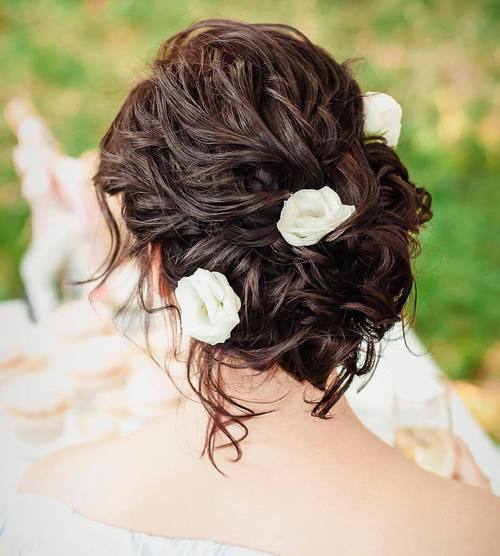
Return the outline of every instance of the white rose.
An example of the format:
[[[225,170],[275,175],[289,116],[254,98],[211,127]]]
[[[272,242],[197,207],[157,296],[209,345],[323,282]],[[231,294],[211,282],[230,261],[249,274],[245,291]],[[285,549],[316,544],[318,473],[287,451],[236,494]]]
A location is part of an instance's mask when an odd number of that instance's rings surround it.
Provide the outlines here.
[[[402,109],[398,102],[392,97],[384,93],[372,92],[366,92],[363,98],[364,108],[364,134],[367,136],[378,135],[382,136],[386,139],[388,146],[395,148],[398,144],[401,128]]]
[[[211,345],[221,343],[229,338],[232,330],[240,321],[238,313],[241,306],[241,302],[224,275],[218,272],[211,272],[199,267],[193,275],[180,279],[175,294],[181,313],[181,324],[183,333]]]
[[[342,204],[341,200],[337,193],[330,187],[326,186],[318,190],[314,189],[303,189],[291,195],[284,203],[279,220],[277,224],[278,229],[286,241],[293,246],[308,246],[316,243],[329,233],[334,230],[351,216],[355,210],[354,206]]]

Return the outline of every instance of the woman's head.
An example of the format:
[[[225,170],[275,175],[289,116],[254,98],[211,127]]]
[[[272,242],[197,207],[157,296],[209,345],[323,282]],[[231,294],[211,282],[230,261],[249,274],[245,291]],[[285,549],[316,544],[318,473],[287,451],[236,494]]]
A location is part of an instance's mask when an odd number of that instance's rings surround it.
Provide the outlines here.
[[[187,370],[197,392],[212,418],[206,447],[212,457],[216,429],[227,433],[226,424],[237,419],[242,423],[252,413],[226,396],[219,368],[220,362],[262,373],[279,368],[301,382],[307,382],[325,393],[312,409],[313,414],[325,418],[356,375],[368,374],[376,362],[375,345],[399,319],[413,286],[412,260],[418,249],[417,232],[430,217],[430,194],[410,182],[406,169],[394,151],[381,139],[363,140],[363,95],[347,64],[341,64],[293,28],[279,25],[253,25],[217,20],[197,23],[164,42],[148,76],[133,88],[101,143],[101,159],[94,185],[106,211],[106,198],[118,194],[127,238],[119,237],[118,227],[111,222],[116,242],[107,270],[131,255],[141,266],[141,285],[151,277],[153,253],[159,258],[159,285],[172,318],[179,320],[173,292],[180,280],[201,268],[222,273],[241,300],[240,321],[227,341],[213,346],[191,339]],[[357,207],[353,215],[333,233],[311,246],[291,246],[276,228],[284,202],[295,191],[327,187],[334,189],[344,204]]]

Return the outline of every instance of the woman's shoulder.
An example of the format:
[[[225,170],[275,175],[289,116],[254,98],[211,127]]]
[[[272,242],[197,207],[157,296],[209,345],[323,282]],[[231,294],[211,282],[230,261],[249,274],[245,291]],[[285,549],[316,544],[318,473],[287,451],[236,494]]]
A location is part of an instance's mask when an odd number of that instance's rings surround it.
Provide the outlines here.
[[[147,461],[155,456],[143,448],[152,445],[152,437],[168,433],[169,423],[157,421],[139,431],[114,440],[91,443],[63,448],[33,463],[24,474],[16,492],[6,506],[6,510],[0,518],[0,554],[18,555],[35,556],[72,554],[76,556],[120,554],[124,556],[189,554],[195,556],[271,556],[267,553],[233,544],[227,544],[205,537],[159,534],[136,527],[127,516],[136,501],[142,497],[142,477],[148,476]],[[169,515],[177,514],[176,501],[171,500],[172,511],[161,514],[168,527]],[[168,490],[168,485],[164,485],[163,498]]]
[[[402,471],[381,490],[391,492],[385,502],[388,509],[389,520],[387,524],[388,530],[392,527],[397,538],[404,544],[409,539],[414,545],[404,551],[408,554],[477,554],[492,555],[498,553],[498,533],[500,525],[500,500],[489,489],[466,485],[456,480],[442,478],[418,467],[405,459],[396,468]]]
[[[19,494],[34,494],[56,499],[84,514],[103,520],[123,506],[120,502],[120,494],[124,495],[130,489],[124,489],[124,485],[130,484],[134,476],[134,468],[137,464],[137,457],[141,450],[141,444],[148,435],[151,428],[158,428],[158,424],[154,424],[144,429],[116,439],[99,441],[65,447],[54,452],[32,463],[21,478],[18,487]]]
[[[198,539],[165,538],[116,527],[85,517],[57,499],[37,494],[17,492],[13,495],[8,503],[0,513],[0,553],[11,556],[65,556],[69,553],[73,556],[108,556],[112,554],[123,556],[140,556],[146,554],[150,556],[173,556],[187,554],[194,556],[271,556],[270,554],[238,546],[224,545],[210,540]]]
[[[84,519],[76,519],[74,510],[58,499],[39,494],[17,492],[10,497],[3,509],[0,518],[0,553],[15,556],[21,555],[32,556],[54,556],[71,553],[76,556],[90,553],[100,556],[113,553],[132,556],[131,543],[127,535],[117,534],[107,529]]]
[[[328,476],[312,477],[304,472],[304,484],[296,483],[294,497],[279,484],[287,477],[277,479],[270,505],[276,512],[280,510],[277,498],[280,492],[289,503],[282,509],[283,525],[275,512],[271,517],[275,528],[292,542],[296,530],[300,532],[295,545],[314,547],[317,554],[327,553],[332,533],[338,540],[346,536],[346,544],[340,543],[346,554],[352,549],[369,554],[365,541],[346,534],[348,524],[356,523],[365,533],[376,532],[381,538],[373,538],[373,546],[383,546],[385,554],[398,554],[403,545],[407,554],[439,553],[470,554],[495,554],[497,549],[496,541],[500,524],[500,500],[485,489],[470,487],[454,481],[442,479],[420,469],[395,454],[384,450],[379,460],[372,466],[353,463],[343,481]],[[137,503],[143,490],[152,491],[151,483],[144,483],[144,477],[152,478],[148,462],[157,461],[158,452],[152,453],[153,440],[163,433],[164,424],[156,424],[143,431],[112,442],[93,443],[63,449],[37,462],[24,475],[19,488],[22,493],[54,498],[96,521],[127,527],[130,522],[127,512]],[[193,490],[198,494],[197,506],[203,509],[205,504],[213,504],[214,490],[209,497],[212,502],[204,501],[204,490],[186,468],[184,460],[166,480],[156,481],[156,485],[161,484],[161,499],[167,491],[171,500],[149,515],[172,516],[172,532],[182,531],[182,523],[197,519],[194,514],[181,515],[185,502],[179,498]],[[230,495],[238,498],[238,507],[245,506],[246,494],[234,490],[234,486],[224,495],[220,494],[220,506],[231,507]],[[168,456],[160,458],[159,468],[172,464],[169,443]],[[247,521],[245,527],[249,536],[255,524]],[[320,529],[327,524],[330,532],[326,536]],[[253,488],[261,492],[253,474]],[[248,511],[254,515],[250,499]],[[310,520],[306,515],[316,515],[316,520]],[[168,525],[164,536],[171,536]],[[176,510],[172,513],[168,509],[168,503]],[[338,500],[344,501],[339,508]]]
[[[100,463],[104,463],[110,456],[110,447],[105,443],[90,443],[86,444],[71,446],[60,449],[34,462],[27,468],[18,485],[18,493],[44,496],[66,502],[72,507],[81,503],[81,499],[84,494],[88,496],[92,494],[89,490],[90,485],[89,476],[94,475],[94,485],[98,479],[95,473]]]

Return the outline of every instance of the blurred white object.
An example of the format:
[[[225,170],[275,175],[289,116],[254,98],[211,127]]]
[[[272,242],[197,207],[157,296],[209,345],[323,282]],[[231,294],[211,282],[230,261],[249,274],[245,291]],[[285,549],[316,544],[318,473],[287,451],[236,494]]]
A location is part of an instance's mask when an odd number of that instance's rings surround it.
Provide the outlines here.
[[[27,306],[25,302],[21,300],[13,300],[0,304],[0,322],[5,323],[0,334],[0,368],[18,362],[22,355],[22,341],[25,331],[30,328],[31,323],[29,319]]]
[[[94,298],[107,304],[116,309],[120,308],[128,303],[131,298],[134,301],[133,295],[139,280],[139,269],[135,263],[129,261],[122,264],[111,273],[107,278],[104,284],[102,284],[94,294]]]
[[[421,373],[417,375],[406,368],[402,368],[399,372],[395,384],[395,393],[398,398],[409,402],[418,403],[422,403],[437,396],[445,395],[447,387],[443,380],[439,380],[438,375],[426,373]]]
[[[52,442],[64,433],[65,421],[70,401],[70,392],[62,377],[55,373],[41,372],[35,374],[16,378],[7,385],[2,393],[2,405],[8,417],[12,430],[20,440],[30,443],[45,443]]]
[[[71,343],[62,348],[58,358],[57,365],[61,372],[67,373],[74,390],[76,404],[85,405],[92,401],[96,394],[107,389],[119,387],[123,385],[128,375],[129,367],[127,358],[129,353],[129,346],[123,338],[117,335],[99,335]]]
[[[111,333],[114,329],[111,310],[106,306],[98,302],[90,302],[86,297],[84,299],[66,302],[58,306],[48,320],[47,324],[60,338],[73,340],[86,337],[97,334]]]
[[[63,155],[48,128],[29,103],[21,99],[14,99],[7,104],[5,112],[7,121],[19,140],[13,154],[15,167],[22,181],[22,191],[32,210],[32,241],[21,261],[20,272],[34,317],[38,321],[43,321],[54,309],[58,301],[57,282],[62,273],[68,281],[88,279],[96,265],[92,263],[95,237],[99,211],[90,186],[90,180],[96,164],[96,155],[84,155],[77,159]]]
[[[119,388],[112,389],[101,392],[96,396],[94,404],[98,411],[109,415],[119,419],[123,419],[129,417],[130,415],[129,409],[126,402],[125,393],[125,387],[121,387]]]
[[[14,300],[0,304],[0,322],[4,323],[0,340],[0,385],[4,384],[14,377],[24,373],[38,371],[44,368],[56,349],[57,345],[55,337],[44,327],[35,324],[30,320],[26,303],[20,300]]]
[[[179,393],[168,376],[166,371],[144,356],[140,356],[133,359],[133,371],[127,383],[124,396],[126,405],[131,413],[140,418],[147,419],[165,414],[180,397]]]
[[[75,416],[77,429],[80,437],[85,442],[93,442],[107,440],[120,436],[120,420],[105,412],[95,409],[97,410],[80,415]]]

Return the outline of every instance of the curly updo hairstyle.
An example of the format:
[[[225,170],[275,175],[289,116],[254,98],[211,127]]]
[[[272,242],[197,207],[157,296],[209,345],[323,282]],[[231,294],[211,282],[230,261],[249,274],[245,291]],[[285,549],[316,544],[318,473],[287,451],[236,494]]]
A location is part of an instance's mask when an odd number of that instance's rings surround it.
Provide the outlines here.
[[[162,46],[148,76],[133,87],[100,144],[100,162],[94,185],[115,241],[101,277],[105,279],[124,259],[134,258],[141,268],[138,293],[151,278],[153,252],[160,256],[160,280],[167,310],[178,324],[179,312],[172,293],[182,277],[193,274],[198,267],[223,273],[242,302],[241,321],[225,343],[212,346],[191,338],[187,366],[188,379],[210,416],[204,451],[214,464],[217,432],[222,432],[241,458],[240,442],[248,432],[245,420],[258,414],[225,393],[220,364],[264,373],[280,367],[300,383],[310,383],[324,394],[313,402],[312,415],[325,419],[356,376],[364,375],[374,368],[377,358],[376,346],[388,330],[399,321],[414,284],[412,260],[418,249],[417,232],[431,217],[431,197],[425,189],[413,185],[399,156],[379,137],[363,138],[364,115],[361,91],[347,63],[340,64],[293,27],[271,24],[248,24],[223,20],[207,20],[196,24],[169,38]],[[312,247],[293,247],[284,240],[276,226],[283,204],[290,194],[304,188],[320,189],[327,185],[337,192],[343,203],[357,207],[353,217]],[[108,196],[119,196],[125,235],[108,206]],[[228,429],[230,422],[240,424],[244,434],[237,439]]]

